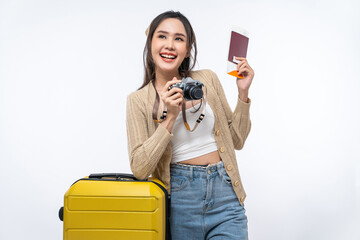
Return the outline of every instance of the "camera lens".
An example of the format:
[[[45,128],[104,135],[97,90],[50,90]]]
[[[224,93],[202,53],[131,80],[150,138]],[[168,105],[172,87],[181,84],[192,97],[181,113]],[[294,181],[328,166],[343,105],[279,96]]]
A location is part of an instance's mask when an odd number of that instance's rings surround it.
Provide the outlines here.
[[[202,88],[203,84],[200,81],[196,80],[195,81],[191,78],[190,77],[186,78],[183,78],[182,81],[177,87],[181,88],[183,90],[183,94],[186,101],[197,100],[202,98],[203,96],[203,92]],[[176,84],[172,85],[175,86],[175,85]]]
[[[203,96],[203,92],[201,86],[187,85],[184,90],[184,95],[185,99],[192,100],[197,100],[202,98]]]
[[[190,94],[189,94],[193,100],[197,100],[202,98],[203,96],[203,92],[201,88],[202,87],[195,86],[197,87],[193,87],[190,91]]]

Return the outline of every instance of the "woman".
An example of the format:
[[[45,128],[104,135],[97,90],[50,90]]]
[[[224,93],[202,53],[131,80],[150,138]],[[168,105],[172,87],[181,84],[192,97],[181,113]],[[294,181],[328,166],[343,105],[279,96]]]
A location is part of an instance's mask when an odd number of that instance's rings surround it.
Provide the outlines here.
[[[139,90],[129,95],[127,101],[127,123],[128,145],[131,169],[137,178],[144,179],[151,175],[160,179],[165,185],[171,196],[171,232],[173,240],[182,239],[247,239],[247,220],[244,207],[245,193],[241,182],[234,150],[242,148],[250,130],[249,106],[248,91],[255,73],[244,58],[238,58],[240,62],[237,67],[239,74],[244,74],[244,79],[237,79],[236,84],[238,91],[238,103],[233,113],[230,108],[221,85],[215,73],[209,70],[192,71],[197,55],[195,34],[187,18],[178,12],[169,11],[161,14],[154,19],[147,30],[147,40],[144,52],[145,75],[144,82]],[[181,87],[173,87],[169,90],[172,85],[180,82],[183,77],[190,77],[204,84],[206,98],[190,101],[185,101]],[[186,127],[182,112],[184,111],[191,129],[197,125],[196,130],[191,132]],[[194,123],[202,112],[205,116],[199,124]]]

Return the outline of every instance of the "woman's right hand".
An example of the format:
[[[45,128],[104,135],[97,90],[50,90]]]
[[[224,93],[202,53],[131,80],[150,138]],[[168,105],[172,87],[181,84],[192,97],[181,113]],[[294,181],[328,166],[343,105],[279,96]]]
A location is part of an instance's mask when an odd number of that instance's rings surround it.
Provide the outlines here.
[[[170,86],[176,83],[182,82],[175,77],[172,80],[167,82],[160,93],[159,93],[161,100],[165,103],[167,110],[167,117],[165,118],[174,118],[176,119],[178,115],[181,110],[181,107],[184,100],[183,95],[183,90],[177,87],[173,87],[172,89],[168,90]]]
[[[181,110],[182,104],[184,100],[183,95],[183,90],[177,87],[173,87],[172,89],[168,90],[170,86],[176,83],[182,82],[175,77],[174,76],[173,80],[167,82],[163,88],[159,93],[159,95],[161,99],[165,104],[167,109],[167,112],[166,119],[161,123],[171,134],[173,126],[178,115]]]

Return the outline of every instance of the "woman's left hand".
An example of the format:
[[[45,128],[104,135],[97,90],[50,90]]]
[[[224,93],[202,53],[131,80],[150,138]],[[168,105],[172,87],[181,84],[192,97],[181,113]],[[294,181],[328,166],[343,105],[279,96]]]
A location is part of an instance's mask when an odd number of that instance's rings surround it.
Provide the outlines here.
[[[237,65],[238,75],[242,74],[244,77],[243,79],[239,78],[237,78],[237,81],[236,81],[239,93],[239,95],[240,99],[246,102],[247,102],[248,98],[248,92],[251,84],[254,77],[254,72],[253,70],[248,63],[246,59],[247,58],[237,57],[235,58],[240,61]]]

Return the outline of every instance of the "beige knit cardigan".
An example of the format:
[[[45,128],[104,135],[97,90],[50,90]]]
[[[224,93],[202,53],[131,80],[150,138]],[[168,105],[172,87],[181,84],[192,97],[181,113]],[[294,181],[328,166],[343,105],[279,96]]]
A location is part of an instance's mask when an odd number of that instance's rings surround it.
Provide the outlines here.
[[[127,99],[127,127],[128,149],[131,169],[134,175],[139,179],[145,179],[151,175],[160,179],[164,184],[170,194],[170,164],[172,155],[171,142],[172,134],[160,124],[155,122],[152,117],[153,108],[156,96],[156,90],[151,82],[141,89],[129,95]],[[214,133],[219,154],[224,164],[226,171],[231,179],[234,190],[239,200],[242,205],[246,196],[240,177],[235,153],[235,149],[239,150],[242,149],[251,127],[251,123],[249,115],[250,100],[246,103],[238,99],[236,108],[233,113],[227,101],[222,87],[218,78],[215,73],[209,70],[200,70],[191,72],[191,77],[201,81],[207,89],[207,101],[214,113],[215,119]],[[160,119],[161,113],[161,109],[158,110],[158,119]]]

